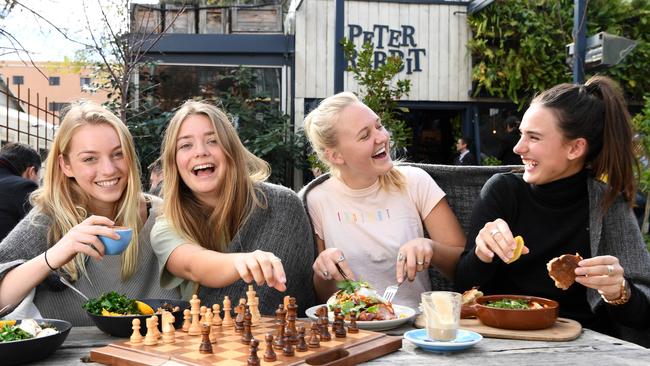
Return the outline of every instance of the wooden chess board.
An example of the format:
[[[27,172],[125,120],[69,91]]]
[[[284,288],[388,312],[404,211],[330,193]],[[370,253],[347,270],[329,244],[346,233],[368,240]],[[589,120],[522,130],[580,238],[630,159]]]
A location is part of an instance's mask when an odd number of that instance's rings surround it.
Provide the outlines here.
[[[217,343],[212,345],[213,354],[199,354],[199,346],[201,342],[201,336],[191,336],[180,330],[176,331],[174,344],[163,344],[161,339],[156,346],[133,345],[128,341],[117,342],[104,347],[92,350],[90,356],[91,361],[109,365],[161,365],[166,362],[187,365],[215,366],[219,365],[246,366],[249,355],[249,346],[241,343],[241,333],[236,333],[233,327],[219,326],[217,332]],[[354,365],[398,350],[402,344],[402,338],[364,330],[360,330],[355,334],[348,333],[346,338],[336,338],[332,332],[332,341],[320,341],[320,347],[301,352],[294,348],[294,356],[284,356],[281,350],[275,350],[278,359],[272,363],[262,360],[266,349],[264,337],[269,331],[275,334],[274,318],[265,317],[252,328],[253,337],[260,342],[257,354],[260,359],[260,365],[304,365],[311,364],[334,365]],[[309,322],[297,321],[296,326],[303,324],[307,330],[311,327]]]

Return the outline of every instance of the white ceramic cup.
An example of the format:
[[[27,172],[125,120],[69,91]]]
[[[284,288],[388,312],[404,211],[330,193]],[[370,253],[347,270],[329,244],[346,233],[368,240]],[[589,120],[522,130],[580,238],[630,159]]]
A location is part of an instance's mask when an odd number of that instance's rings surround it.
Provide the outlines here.
[[[422,309],[425,317],[427,333],[428,337],[432,340],[439,341],[451,341],[456,338],[460,320],[460,314],[462,302],[462,296],[460,293],[445,291],[429,291],[421,294],[421,299]]]

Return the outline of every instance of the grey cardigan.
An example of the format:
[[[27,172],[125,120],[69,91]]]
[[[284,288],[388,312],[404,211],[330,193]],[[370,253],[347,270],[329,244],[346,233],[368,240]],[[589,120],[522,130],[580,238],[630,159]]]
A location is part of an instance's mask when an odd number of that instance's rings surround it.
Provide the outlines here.
[[[89,258],[86,263],[88,277],[83,276],[73,284],[89,297],[97,297],[106,292],[113,291],[138,299],[151,298],[176,299],[180,297],[178,290],[166,290],[159,287],[157,275],[157,260],[149,241],[150,232],[162,202],[158,197],[148,196],[152,203],[147,220],[139,232],[138,240],[140,248],[137,269],[130,279],[121,282],[121,256],[105,256],[100,262]],[[11,269],[43,253],[47,248],[47,234],[51,219],[35,207],[8,235],[0,244],[0,280]],[[34,303],[44,318],[64,319],[76,326],[93,325],[92,321],[81,306],[86,301],[71,290],[57,283],[57,278],[54,273],[36,288]]]

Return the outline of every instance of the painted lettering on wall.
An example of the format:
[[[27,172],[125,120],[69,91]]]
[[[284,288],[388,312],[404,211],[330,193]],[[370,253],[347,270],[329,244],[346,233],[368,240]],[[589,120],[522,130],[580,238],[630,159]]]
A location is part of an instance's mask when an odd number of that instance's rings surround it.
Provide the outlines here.
[[[417,48],[417,44],[415,40],[415,27],[408,25],[403,25],[397,29],[392,29],[386,25],[373,25],[372,30],[364,30],[360,25],[352,24],[348,24],[348,39],[355,43],[356,38],[360,38],[362,43],[370,42],[375,47],[374,56],[374,67],[385,64],[387,57],[392,56],[399,56],[404,62],[401,71],[405,69],[407,74],[411,74],[414,72],[421,72],[422,59],[426,56],[426,49],[422,48]],[[352,64],[356,61],[351,60]]]

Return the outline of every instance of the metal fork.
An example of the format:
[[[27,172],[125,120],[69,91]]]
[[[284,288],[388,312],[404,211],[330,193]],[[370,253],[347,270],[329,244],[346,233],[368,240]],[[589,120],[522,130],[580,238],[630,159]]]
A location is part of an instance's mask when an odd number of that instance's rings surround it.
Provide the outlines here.
[[[59,277],[61,283],[62,283],[81,296],[87,301],[89,300],[89,298],[74,286],[66,279],[62,276]]]
[[[399,284],[388,286],[385,290],[383,296],[383,298],[387,300],[388,302],[392,302],[393,298],[394,298],[401,283],[397,283]]]

